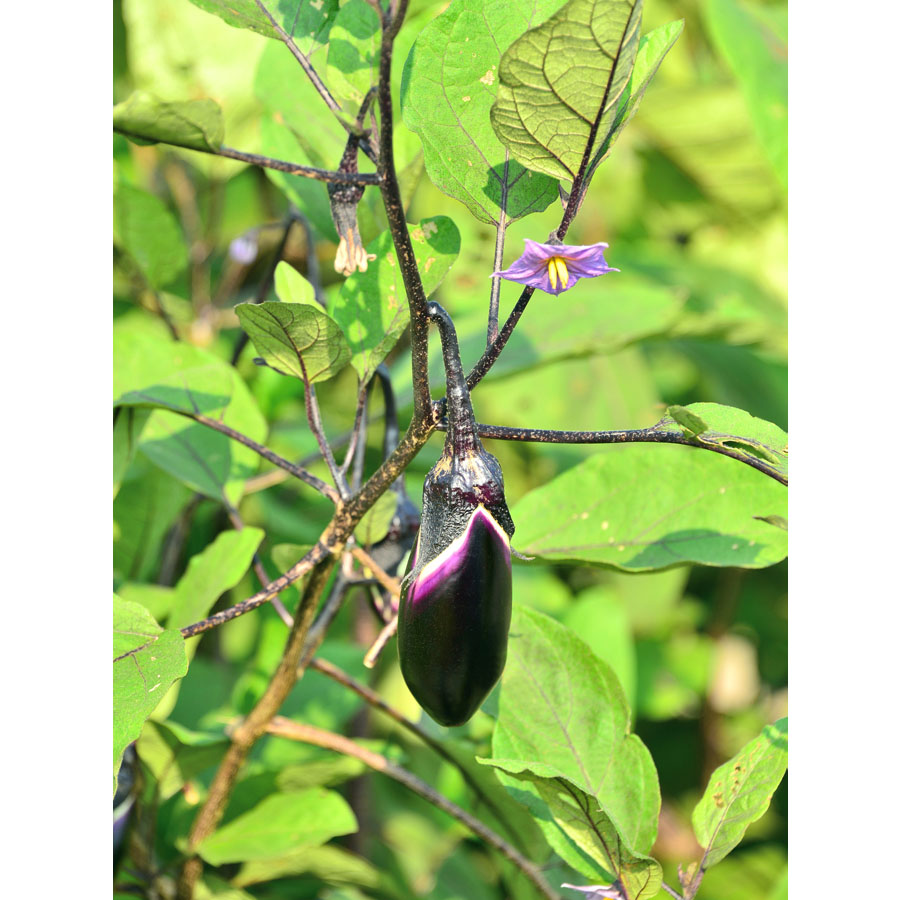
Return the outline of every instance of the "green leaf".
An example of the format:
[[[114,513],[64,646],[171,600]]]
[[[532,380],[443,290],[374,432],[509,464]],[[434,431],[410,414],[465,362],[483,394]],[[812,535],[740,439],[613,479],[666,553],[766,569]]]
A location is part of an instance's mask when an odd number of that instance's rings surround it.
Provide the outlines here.
[[[151,720],[146,725],[138,743],[138,755],[142,763],[147,766],[157,782],[160,800],[163,801],[173,796],[188,782],[221,760],[229,745],[228,739],[223,735],[204,734],[193,732],[173,722],[160,723]]]
[[[660,889],[662,878],[662,868],[656,860],[646,855],[634,853],[623,838],[619,829],[594,796],[583,790],[549,766],[517,760],[491,759],[487,763],[513,775],[518,782],[531,785],[552,815],[553,819],[578,848],[598,863],[617,881],[627,900],[654,896]],[[594,873],[585,872],[588,877]]]
[[[586,154],[592,153],[594,147],[602,147],[608,134],[620,123],[619,104],[627,88],[639,42],[642,0],[571,0],[542,25],[525,33],[509,47],[501,60],[499,71],[500,85],[496,101],[491,110],[491,122],[500,140],[509,148],[511,154],[528,168],[561,179],[573,180]]]
[[[502,54],[523,32],[558,10],[564,0],[519,0],[515,2],[484,2],[480,0],[456,0],[421,31],[404,67],[401,92],[403,122],[421,138],[428,175],[443,192],[465,204],[478,220],[498,225],[506,212],[507,222],[544,209],[558,197],[556,179],[527,171],[518,161],[512,159],[490,126],[490,109],[497,96],[497,70]]]
[[[684,429],[697,443],[725,447],[732,451],[737,451],[743,459],[764,461],[769,472],[788,478],[788,434],[772,423],[756,417],[740,409],[713,403],[695,403],[685,407],[669,407],[665,418],[653,427],[653,431],[672,432]]]
[[[163,101],[144,91],[136,91],[125,101],[113,107],[113,129],[140,143],[164,143],[202,151],[217,152],[224,142],[224,122],[221,109],[215,101],[207,99],[173,102]]]
[[[262,529],[246,527],[239,531],[233,530],[220,533],[212,543],[191,559],[184,574],[176,586],[167,625],[173,628],[183,628],[205,617],[220,596],[238,584],[251,565],[252,559],[264,536]]]
[[[278,298],[285,303],[317,305],[313,285],[288,263],[281,260],[276,266],[274,278],[275,291]]]
[[[377,83],[381,34],[381,27],[378,14],[366,0],[347,0],[338,13],[330,32],[325,78],[331,92],[339,102],[356,114],[366,94],[373,85]]]
[[[492,743],[492,758],[523,761],[539,775],[543,765],[596,799],[607,815],[614,821],[624,841],[637,853],[648,853],[656,838],[660,801],[657,774],[648,750],[630,728],[630,715],[622,689],[612,669],[595,655],[579,637],[549,617],[528,608],[514,606],[506,668],[502,677],[498,717]]]
[[[120,765],[125,748],[139,737],[145,722],[171,685],[187,672],[187,660],[183,638],[178,631],[164,630],[141,605],[123,600],[114,594],[113,603],[113,644],[114,790]]]
[[[728,458],[683,447],[659,447],[638,444],[606,449],[524,496],[511,510],[516,526],[516,548],[521,552],[554,561],[575,561],[605,565],[632,572],[666,568],[673,565],[694,562],[712,566],[765,567],[780,561],[787,555],[787,535],[754,517],[787,513],[787,490],[766,475]]]
[[[158,290],[173,281],[187,266],[187,249],[179,225],[164,203],[154,195],[121,181],[116,187],[114,195],[114,241],[133,261],[150,287]]]
[[[291,303],[268,301],[261,304],[247,303],[238,304],[235,309],[242,326],[251,338],[255,347],[267,364],[279,371],[313,383],[331,378],[350,360],[351,353],[339,324],[321,309],[306,303]]]
[[[787,46],[763,18],[763,11],[754,4],[735,0],[708,0],[702,7],[708,32],[713,44],[732,70],[746,101],[755,130],[782,185],[787,186],[787,137],[788,79]]]
[[[409,310],[396,254],[389,232],[385,232],[365,247],[371,258],[366,272],[358,271],[345,280],[338,295],[332,295],[328,310],[342,328],[352,351],[351,363],[356,370],[363,384],[368,383],[377,368],[397,342],[409,323]],[[410,237],[426,295],[430,295],[438,286],[456,259],[460,246],[460,233],[452,220],[445,216],[435,216],[410,227]]]
[[[113,477],[114,481],[113,498],[117,495],[124,476],[134,457],[137,450],[140,436],[150,414],[148,410],[128,408],[116,410],[114,414],[113,443]]]
[[[768,808],[772,797],[787,770],[787,718],[783,718],[765,727],[761,734],[750,742],[735,756],[714,771],[704,794],[694,810],[692,817],[693,828],[699,842],[704,849],[704,855],[701,865],[704,869],[721,861],[741,840],[749,825],[761,817]]]
[[[305,875],[317,878],[331,884],[348,884],[374,888],[380,884],[381,876],[378,869],[364,859],[338,846],[326,845],[299,849],[277,858],[253,861],[245,863],[233,880],[236,885],[241,887],[281,878]]]
[[[122,328],[114,331],[114,405],[161,407],[150,416],[141,436],[139,449],[157,465],[194,489],[214,499],[236,504],[242,495],[244,480],[258,470],[259,457],[253,450],[208,427],[167,411],[174,410],[203,414],[220,421],[257,442],[265,440],[267,425],[254,399],[235,369],[209,352],[182,342],[169,341]]]
[[[616,124],[601,143],[588,168],[588,180],[592,175],[595,169],[608,155],[615,141],[634,116],[649,85],[666,55],[683,31],[684,20],[677,20],[652,30],[640,38],[629,83],[620,103]]]
[[[303,52],[308,54],[328,41],[328,33],[334,21],[339,5],[339,0],[268,0],[263,5]],[[245,28],[270,38],[281,39],[263,10],[255,0],[190,0],[198,7],[217,16],[234,27]]]
[[[227,823],[198,845],[197,850],[204,860],[214,865],[278,857],[303,846],[319,845],[333,837],[355,832],[358,826],[354,814],[345,800],[337,792],[318,788],[301,791],[269,795],[249,811]]]
[[[354,533],[358,541],[362,546],[367,547],[379,542],[387,535],[397,507],[398,495],[393,491],[388,491],[381,496],[362,518]]]

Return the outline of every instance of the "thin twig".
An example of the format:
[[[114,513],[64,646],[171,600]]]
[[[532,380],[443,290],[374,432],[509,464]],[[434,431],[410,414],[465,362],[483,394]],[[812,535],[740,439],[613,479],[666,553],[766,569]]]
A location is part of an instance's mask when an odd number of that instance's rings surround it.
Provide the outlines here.
[[[325,433],[320,410],[314,385],[309,380],[303,358],[298,356],[304,383],[305,405],[309,426],[315,437],[341,499],[346,499],[349,495],[349,489],[343,473],[338,467]]]
[[[368,668],[374,668],[381,654],[389,641],[396,633],[398,626],[398,617],[395,615],[382,629],[374,642],[365,655],[363,661],[364,665]]]
[[[661,885],[664,890],[677,900],[684,900],[680,894],[667,884],[663,881]]]
[[[272,15],[261,0],[256,0],[256,5],[266,16],[279,37],[299,63],[315,88],[337,119],[350,132],[350,126],[344,122],[342,115],[342,109],[340,105],[331,94],[316,72],[306,55],[302,53],[291,36],[286,32]]]
[[[688,436],[681,432],[659,430],[659,424],[643,429],[607,431],[566,431],[497,426],[477,423],[476,429],[480,437],[501,440],[546,443],[573,444],[667,443],[708,450],[727,456],[760,471],[784,485],[788,485],[788,478],[774,466],[764,460],[728,446],[703,440],[702,436]],[[447,425],[445,420],[436,425],[436,430],[447,431]]]
[[[212,629],[257,608],[275,597],[331,554],[331,548],[321,540],[290,569],[249,598],[227,609],[218,612],[204,619],[180,629],[182,636],[188,638]]]
[[[155,301],[158,313],[167,327],[175,341],[181,340],[175,325],[164,305],[161,295],[158,291],[154,290],[151,292]]]
[[[360,438],[365,414],[367,399],[367,388],[366,384],[360,383],[357,401],[357,407],[344,460],[340,467],[340,471],[345,477],[354,458],[356,449]]]
[[[277,455],[267,447],[257,442],[217,420],[201,414],[179,409],[173,409],[172,411],[221,433],[251,449],[267,460],[315,489],[336,504],[340,498],[338,492],[325,482],[313,475],[301,466],[293,463]],[[153,402],[153,398],[146,394],[148,401]]]
[[[349,576],[351,559],[348,554],[344,554],[341,565],[326,601],[321,608],[307,635],[301,658],[300,666],[305,667],[311,660],[321,644],[331,623],[339,611],[348,591],[354,585]]]
[[[200,148],[195,146],[183,147],[198,152],[223,157],[282,172],[325,182],[341,184],[380,185],[380,176],[375,173],[345,173],[302,165],[262,155],[238,150],[223,145],[217,149]],[[175,142],[161,142],[157,136],[130,131],[114,126],[113,130],[128,138],[136,138],[143,141],[158,143],[164,143],[169,146],[184,146]]]
[[[258,552],[254,552],[252,559],[252,565],[262,588],[272,582]],[[288,628],[293,627],[293,618],[278,596],[271,598],[271,605]],[[244,530],[245,525],[237,509],[229,503],[226,506],[226,511],[236,531]]]
[[[265,691],[248,716],[235,727],[230,735],[231,743],[211,783],[207,797],[194,820],[188,836],[189,851],[194,855],[197,846],[214,831],[222,817],[230,795],[239,773],[257,740],[263,735],[299,677],[298,666],[302,650],[319,598],[335,562],[332,556],[316,564],[305,587],[285,649],[278,667]],[[195,885],[202,872],[203,863],[199,856],[191,855],[184,865],[177,886],[177,900],[192,900]]]
[[[386,758],[340,735],[276,715],[269,723],[267,729],[270,734],[336,751],[358,759],[371,768],[397,781],[436,807],[454,818],[516,865],[543,896],[551,900],[560,900],[538,868],[499,835],[465,810],[453,803],[421,779]]]

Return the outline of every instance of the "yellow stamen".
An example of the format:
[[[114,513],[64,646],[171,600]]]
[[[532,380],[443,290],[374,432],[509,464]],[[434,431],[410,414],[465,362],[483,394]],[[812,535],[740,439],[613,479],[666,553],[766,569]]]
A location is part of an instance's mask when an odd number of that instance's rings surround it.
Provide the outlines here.
[[[563,257],[553,256],[548,261],[548,274],[552,289],[556,290],[558,282],[561,285],[562,289],[566,289],[568,285],[569,275]]]

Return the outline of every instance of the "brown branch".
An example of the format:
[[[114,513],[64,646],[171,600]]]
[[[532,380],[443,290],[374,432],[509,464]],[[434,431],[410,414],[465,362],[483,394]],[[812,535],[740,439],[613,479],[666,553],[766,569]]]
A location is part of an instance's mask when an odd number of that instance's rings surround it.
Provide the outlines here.
[[[281,717],[276,715],[269,723],[267,729],[270,734],[328,749],[356,758],[371,768],[395,780],[433,805],[458,821],[517,866],[547,900],[561,900],[548,883],[537,866],[527,859],[499,835],[465,810],[453,803],[421,779],[379,754],[372,751],[341,735]]]
[[[299,664],[302,650],[319,598],[334,565],[334,556],[317,563],[304,590],[290,634],[279,666],[262,696],[248,716],[235,727],[231,734],[231,743],[211,783],[207,797],[193,822],[188,838],[189,851],[194,854],[198,845],[213,833],[224,813],[230,794],[242,767],[256,741],[265,734],[270,723],[299,677]],[[199,856],[193,854],[184,865],[177,886],[177,900],[191,900],[195,885],[202,872],[203,863]]]
[[[398,617],[396,614],[382,629],[374,642],[367,652],[363,660],[364,664],[367,668],[374,668],[380,656],[388,642],[396,633],[398,626]]]

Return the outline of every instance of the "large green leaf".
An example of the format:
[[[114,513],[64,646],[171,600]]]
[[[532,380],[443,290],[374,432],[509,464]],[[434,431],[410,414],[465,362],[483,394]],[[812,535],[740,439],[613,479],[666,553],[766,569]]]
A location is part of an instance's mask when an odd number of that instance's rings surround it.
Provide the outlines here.
[[[389,232],[385,232],[365,247],[371,258],[365,272],[358,271],[346,279],[337,295],[332,295],[329,304],[329,312],[342,327],[353,354],[350,361],[364,384],[368,382],[379,365],[398,341],[409,322],[409,309],[396,253]],[[410,227],[410,237],[426,295],[431,294],[438,286],[458,255],[460,246],[460,234],[454,222],[446,216],[435,216]]]
[[[136,91],[125,101],[113,107],[113,129],[133,139],[140,138],[139,143],[161,142],[196,150],[217,152],[224,140],[224,122],[221,109],[215,101],[208,99],[173,102],[166,102],[144,91]]]
[[[340,0],[267,0],[262,5],[294,41],[302,51],[308,54],[328,40],[328,33],[334,21]],[[232,26],[248,29],[271,38],[281,39],[265,12],[255,0],[190,0],[197,6],[219,17]]]
[[[500,140],[509,148],[511,154],[528,168],[556,178],[572,180],[579,170],[586,152],[602,146],[609,132],[621,121],[620,103],[627,88],[639,42],[642,0],[571,0],[543,24],[525,33],[509,47],[501,60],[499,71],[500,85],[496,101],[491,110],[491,122]]]
[[[173,281],[187,266],[187,249],[178,222],[162,201],[154,195],[121,181],[114,191],[114,240],[135,263],[149,286],[158,290]]]
[[[558,10],[564,0],[455,0],[448,8],[421,31],[404,67],[402,90],[403,122],[421,138],[428,175],[441,190],[465,204],[477,219],[498,225],[506,214],[507,222],[544,209],[558,196],[556,179],[531,172],[512,159],[490,126],[490,109],[497,95],[497,70],[502,54],[517,37]]]
[[[357,820],[348,804],[337,792],[320,788],[312,788],[307,790],[269,795],[249,811],[227,823],[198,845],[197,850],[206,861],[214,865],[278,857],[303,846],[316,846],[335,836],[348,834],[357,831]]]
[[[624,841],[637,853],[648,853],[656,837],[660,798],[657,774],[647,748],[630,729],[630,715],[622,689],[610,667],[595,656],[580,638],[552,618],[525,607],[514,607],[507,660],[501,683],[499,713],[492,743],[492,759],[524,761],[537,774],[543,765],[596,799],[603,811],[613,820]]]
[[[706,0],[702,7],[711,39],[734,73],[746,101],[753,124],[762,145],[782,184],[787,186],[788,138],[787,120],[788,86],[787,45],[763,19],[760,14],[754,14],[755,4],[733,0]]]
[[[341,7],[333,23],[330,34],[325,78],[330,90],[337,100],[356,113],[369,89],[377,83],[381,32],[379,16],[367,0],[348,0]]]
[[[514,543],[521,552],[555,561],[576,561],[606,565],[628,571],[647,571],[692,562],[715,566],[766,567],[787,556],[787,534],[762,519],[773,515],[787,517],[787,489],[764,474],[726,457],[685,447],[636,445],[607,448],[525,496],[511,510],[517,529]]]
[[[164,630],[141,605],[125,601],[114,594],[113,603],[113,706],[114,786],[125,748],[139,737],[145,722],[171,685],[187,671],[187,661],[183,637],[178,631]]]
[[[719,862],[739,843],[750,824],[760,818],[768,808],[773,794],[784,776],[787,766],[788,719],[784,718],[765,728],[761,734],[744,746],[739,753],[714,771],[704,794],[693,813],[692,820],[694,831],[700,844],[705,849],[701,867],[706,868]]]
[[[626,900],[636,900],[653,897],[660,889],[662,878],[662,868],[656,860],[643,854],[634,853],[623,838],[620,830],[593,795],[583,790],[549,766],[536,762],[530,763],[519,760],[490,759],[487,763],[512,775],[519,783],[532,785],[558,825],[572,842],[591,859],[596,861],[618,882]],[[588,878],[595,873],[590,870],[583,873]]]
[[[350,360],[351,353],[339,324],[321,309],[307,303],[289,303],[268,301],[261,304],[247,303],[238,304],[235,309],[242,326],[267,364],[281,372],[313,383],[331,378]]]
[[[262,541],[264,534],[260,528],[246,527],[239,531],[235,530],[222,532],[201,552],[192,557],[185,572],[176,586],[167,624],[171,628],[182,628],[203,618],[222,594],[237,585],[249,568],[254,554]]]
[[[254,399],[236,371],[212,353],[182,342],[169,341],[122,328],[114,331],[114,405],[156,407],[141,433],[139,449],[156,464],[194,489],[212,498],[236,504],[242,494],[244,481],[257,470],[259,457],[254,451],[209,428],[167,410],[181,410],[213,417],[259,443],[265,439],[267,425]]]

